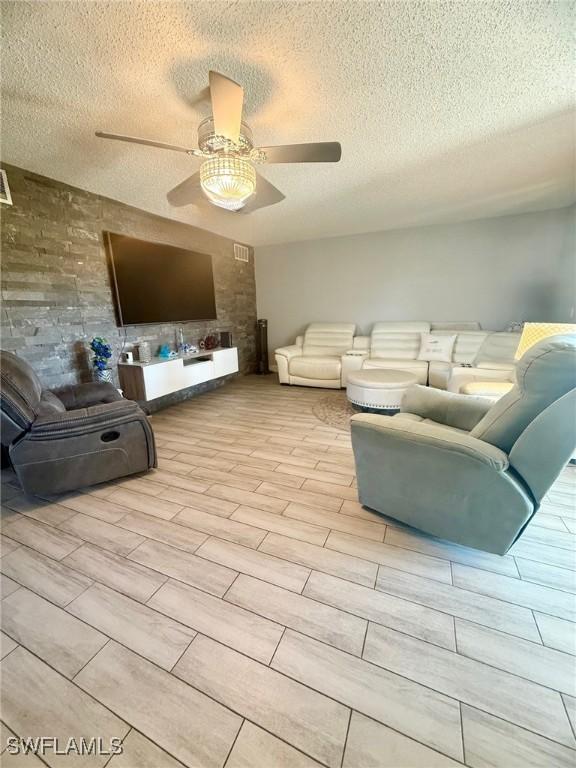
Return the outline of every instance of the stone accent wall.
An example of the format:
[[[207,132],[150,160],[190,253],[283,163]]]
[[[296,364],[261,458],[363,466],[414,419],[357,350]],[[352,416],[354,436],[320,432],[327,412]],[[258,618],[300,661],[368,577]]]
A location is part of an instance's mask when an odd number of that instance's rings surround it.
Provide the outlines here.
[[[2,348],[16,352],[31,364],[48,388],[92,379],[88,345],[93,336],[104,336],[112,344],[114,369],[121,349],[129,350],[138,341],[149,340],[154,355],[161,343],[174,344],[177,324],[117,327],[102,231],[109,231],[212,254],[217,312],[217,321],[182,324],[186,341],[194,343],[210,332],[232,330],[234,344],[239,350],[241,373],[253,372],[255,365],[255,338],[256,304],[253,254],[249,263],[234,260],[233,241],[202,229],[159,217],[123,204],[8,165],[2,165],[6,171],[14,205],[1,205],[2,269]]]

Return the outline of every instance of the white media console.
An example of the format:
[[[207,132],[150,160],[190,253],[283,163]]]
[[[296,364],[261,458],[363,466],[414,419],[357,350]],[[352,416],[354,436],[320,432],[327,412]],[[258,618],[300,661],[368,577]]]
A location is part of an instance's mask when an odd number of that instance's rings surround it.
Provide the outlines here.
[[[167,359],[157,357],[148,362],[118,363],[120,386],[126,398],[139,401],[149,401],[201,383],[234,373],[239,371],[237,347],[207,350],[190,355],[185,355]]]

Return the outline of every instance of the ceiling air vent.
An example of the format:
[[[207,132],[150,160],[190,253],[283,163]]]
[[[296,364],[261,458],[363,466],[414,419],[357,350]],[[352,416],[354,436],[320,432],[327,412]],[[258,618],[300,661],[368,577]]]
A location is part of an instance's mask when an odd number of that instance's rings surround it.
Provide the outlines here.
[[[249,262],[249,258],[250,250],[247,246],[236,243],[234,243],[234,255],[235,259],[244,262]]]
[[[0,202],[5,204],[12,205],[12,200],[9,188],[6,172],[0,169]]]

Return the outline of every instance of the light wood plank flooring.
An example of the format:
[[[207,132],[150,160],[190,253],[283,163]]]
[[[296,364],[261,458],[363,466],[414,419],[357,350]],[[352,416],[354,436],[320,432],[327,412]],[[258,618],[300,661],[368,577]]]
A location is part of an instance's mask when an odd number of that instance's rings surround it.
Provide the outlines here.
[[[2,635],[2,752],[7,735],[120,738],[125,752],[114,757],[68,758],[47,753],[42,759],[47,766],[84,765],[118,768],[317,768],[431,768],[464,764],[476,768],[565,768],[576,765],[576,525],[576,468],[566,468],[524,534],[506,557],[499,557],[433,539],[359,506],[349,433],[320,423],[311,410],[326,391],[279,386],[273,377],[247,377],[152,416],[161,465],[155,472],[55,498],[25,498],[10,471],[4,471],[1,545]]]

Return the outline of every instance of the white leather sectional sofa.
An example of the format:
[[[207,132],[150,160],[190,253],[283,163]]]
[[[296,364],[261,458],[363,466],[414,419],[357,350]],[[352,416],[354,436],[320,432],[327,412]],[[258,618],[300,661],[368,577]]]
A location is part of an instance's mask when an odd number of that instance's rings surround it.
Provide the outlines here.
[[[297,338],[294,345],[277,349],[275,353],[280,383],[332,388],[346,387],[348,374],[361,369],[374,368],[409,371],[417,376],[418,383],[457,392],[466,384],[473,381],[512,381],[514,368],[514,356],[520,337],[519,333],[482,331],[477,323],[383,322],[374,324],[370,336],[354,336],[354,324],[314,323],[308,326],[304,335]],[[456,335],[450,361],[418,360],[422,335]]]

